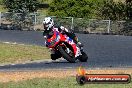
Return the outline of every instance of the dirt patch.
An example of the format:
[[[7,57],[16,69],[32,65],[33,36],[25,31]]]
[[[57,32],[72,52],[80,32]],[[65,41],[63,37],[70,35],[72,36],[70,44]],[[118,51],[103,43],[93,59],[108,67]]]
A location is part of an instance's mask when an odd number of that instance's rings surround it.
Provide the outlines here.
[[[11,81],[16,82],[29,79],[38,78],[65,78],[71,76],[77,76],[75,75],[79,72],[76,70],[47,70],[43,71],[28,71],[22,72],[24,71],[20,72],[0,72],[0,82],[7,82]],[[125,69],[121,70],[117,69],[119,70],[87,70],[86,72],[89,74],[132,74],[132,69]]]

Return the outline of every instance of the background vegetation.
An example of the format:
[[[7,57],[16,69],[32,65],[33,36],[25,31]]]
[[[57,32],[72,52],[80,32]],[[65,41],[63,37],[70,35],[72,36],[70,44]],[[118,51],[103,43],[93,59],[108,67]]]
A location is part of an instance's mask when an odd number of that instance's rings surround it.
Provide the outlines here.
[[[42,15],[49,16],[66,17],[82,18],[85,19],[102,19],[106,20],[119,21],[123,20],[126,21],[125,24],[121,24],[123,25],[123,29],[119,29],[120,33],[118,34],[126,34],[131,33],[128,35],[132,35],[132,28],[129,26],[130,27],[125,27],[125,25],[130,25],[131,24],[132,16],[132,0],[96,0],[0,0],[0,11],[4,11],[19,12],[25,13],[32,12],[38,12]],[[84,26],[86,29],[87,25],[87,22],[89,22],[84,20],[81,22],[79,22],[79,26],[80,25]],[[25,15],[24,15],[22,16],[27,16]],[[78,23],[76,23],[77,24],[78,26]],[[127,30],[125,29],[127,28]],[[80,24],[81,23],[83,24]]]
[[[95,18],[102,19],[119,20],[127,20],[132,18],[132,1],[126,2],[120,2],[122,1],[116,2],[112,0],[80,0],[82,1],[78,0],[52,0],[54,1],[50,4],[49,9],[49,13],[48,13],[49,15],[62,16],[62,17],[67,16],[75,17],[88,18]]]
[[[96,18],[97,9],[101,4],[103,1],[104,0],[80,0],[82,1],[78,0],[52,0],[54,1],[50,4],[49,9],[49,13],[48,13],[49,15],[62,16],[62,17],[64,16],[79,17],[84,18],[82,17],[87,18]]]
[[[0,0],[1,11],[4,11],[3,8],[7,10],[13,12],[11,11],[18,12],[34,12],[38,11],[44,14],[49,15],[61,17],[66,17],[64,16],[71,17],[77,17],[86,18],[95,19],[93,18],[102,19],[119,20],[128,20],[132,19],[132,1],[130,0],[123,0],[127,2],[123,2],[119,1],[118,2],[114,0]]]

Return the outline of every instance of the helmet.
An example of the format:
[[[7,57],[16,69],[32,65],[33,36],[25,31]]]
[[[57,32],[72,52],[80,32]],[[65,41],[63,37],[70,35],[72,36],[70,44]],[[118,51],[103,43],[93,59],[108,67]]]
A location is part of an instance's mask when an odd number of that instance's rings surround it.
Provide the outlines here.
[[[43,21],[44,29],[46,30],[50,30],[50,28],[52,28],[54,24],[54,22],[52,18],[50,17],[46,17]]]

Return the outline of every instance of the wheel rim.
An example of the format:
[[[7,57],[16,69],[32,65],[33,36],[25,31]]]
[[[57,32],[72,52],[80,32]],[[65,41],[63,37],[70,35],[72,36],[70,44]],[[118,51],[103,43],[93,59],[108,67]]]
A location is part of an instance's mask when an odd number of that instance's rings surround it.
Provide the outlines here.
[[[66,53],[68,53],[70,57],[74,58],[74,54],[73,51],[68,48],[65,49]]]

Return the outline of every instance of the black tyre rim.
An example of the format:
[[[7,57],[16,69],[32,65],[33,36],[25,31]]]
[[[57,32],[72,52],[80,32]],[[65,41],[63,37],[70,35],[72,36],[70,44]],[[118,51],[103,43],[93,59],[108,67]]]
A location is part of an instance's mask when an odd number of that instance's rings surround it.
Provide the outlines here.
[[[70,57],[74,58],[74,52],[68,48],[66,48],[65,51]]]

